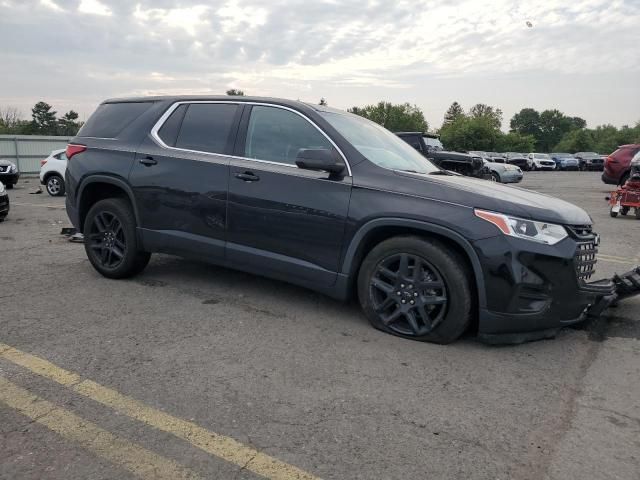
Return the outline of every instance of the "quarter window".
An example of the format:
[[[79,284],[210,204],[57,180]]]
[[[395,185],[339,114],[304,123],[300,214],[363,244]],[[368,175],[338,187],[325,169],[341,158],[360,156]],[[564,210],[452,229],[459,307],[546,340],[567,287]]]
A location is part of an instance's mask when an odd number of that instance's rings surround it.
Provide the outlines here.
[[[245,144],[245,157],[255,159],[295,165],[296,156],[300,149],[333,149],[331,142],[323,135],[308,121],[299,115],[287,110],[275,107],[253,106],[251,112]]]
[[[167,146],[175,146],[178,134],[186,111],[188,106],[186,103],[178,106],[166,120],[158,132],[158,135]]]
[[[238,106],[234,104],[194,104],[190,104],[185,114],[175,145],[178,148],[214,153],[226,153],[227,147]]]

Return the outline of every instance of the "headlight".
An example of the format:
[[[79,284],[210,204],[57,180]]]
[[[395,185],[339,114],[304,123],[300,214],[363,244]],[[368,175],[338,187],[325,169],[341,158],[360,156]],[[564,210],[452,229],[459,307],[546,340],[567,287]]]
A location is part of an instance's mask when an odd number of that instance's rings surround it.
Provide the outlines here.
[[[8,171],[11,173],[15,173],[17,170],[17,168],[15,164],[11,164],[9,167]]]
[[[3,183],[1,181],[0,184],[0,194],[1,194],[5,192],[5,188]]]
[[[493,224],[497,227],[506,235],[530,240],[550,245],[554,245],[568,236],[566,230],[563,226],[544,222],[540,222],[513,217],[497,213],[480,210],[475,209],[475,215]]]

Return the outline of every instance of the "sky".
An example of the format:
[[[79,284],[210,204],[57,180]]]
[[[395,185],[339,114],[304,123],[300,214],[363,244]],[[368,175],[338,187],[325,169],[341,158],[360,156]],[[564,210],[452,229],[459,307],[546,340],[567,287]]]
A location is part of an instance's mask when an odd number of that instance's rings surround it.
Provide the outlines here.
[[[559,109],[568,115],[584,117],[591,128],[600,124],[633,125],[640,120],[640,0],[411,0],[370,0],[350,1],[328,0],[226,0],[205,2],[201,0],[0,0],[0,107],[17,107],[26,119],[34,103],[43,99],[61,113],[74,108],[85,120],[102,100],[112,97],[169,94],[223,94],[228,88],[239,88],[251,95],[291,98],[317,103],[323,96],[331,106],[344,109],[385,100],[397,103],[409,102],[421,108],[432,130],[438,128],[449,105],[456,100],[466,109],[479,102],[503,109],[506,129],[510,118],[522,108]]]

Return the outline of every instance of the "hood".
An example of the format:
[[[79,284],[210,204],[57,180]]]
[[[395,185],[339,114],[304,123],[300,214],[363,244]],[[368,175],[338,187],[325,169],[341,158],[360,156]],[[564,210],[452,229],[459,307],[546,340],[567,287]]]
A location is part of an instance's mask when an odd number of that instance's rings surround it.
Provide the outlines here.
[[[0,166],[16,165],[15,164],[15,163],[11,161],[4,159],[0,159]]]
[[[468,177],[458,176],[413,174],[406,172],[394,172],[398,175],[415,179],[412,189],[416,195],[439,200],[511,215],[533,220],[568,225],[581,225],[592,224],[591,218],[583,209],[563,200],[547,195],[520,188]]]

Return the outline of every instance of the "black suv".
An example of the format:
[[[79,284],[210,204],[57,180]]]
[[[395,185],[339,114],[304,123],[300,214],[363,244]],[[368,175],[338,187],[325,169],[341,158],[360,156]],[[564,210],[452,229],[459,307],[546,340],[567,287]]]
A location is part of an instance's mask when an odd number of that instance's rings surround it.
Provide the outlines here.
[[[410,145],[440,168],[447,170],[456,172],[462,175],[490,179],[490,171],[484,168],[484,164],[483,159],[479,156],[466,153],[450,151],[445,150],[437,135],[419,132],[396,132],[396,135]]]
[[[610,287],[587,282],[594,268],[597,237],[592,231],[590,217],[580,208],[549,196],[452,174],[438,168],[394,134],[366,119],[327,107],[277,99],[244,97],[186,97],[123,98],[103,102],[68,146],[66,211],[75,227],[84,233],[86,253],[94,268],[108,278],[126,278],[144,270],[153,251],[190,257],[294,283],[345,300],[355,293],[374,327],[404,337],[441,343],[454,341],[472,324],[485,341],[517,341],[551,336],[561,326],[582,320],[590,307],[612,292]]]

